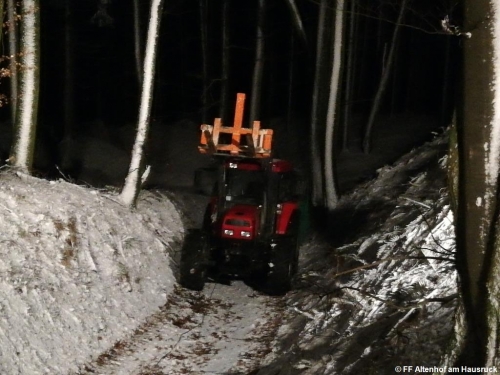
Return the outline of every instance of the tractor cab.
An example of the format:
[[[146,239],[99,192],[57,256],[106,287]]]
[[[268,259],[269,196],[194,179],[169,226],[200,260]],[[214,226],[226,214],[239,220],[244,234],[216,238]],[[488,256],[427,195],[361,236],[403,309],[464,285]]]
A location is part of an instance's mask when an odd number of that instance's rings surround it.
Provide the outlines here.
[[[291,286],[291,280],[297,270],[298,260],[298,230],[300,217],[299,206],[299,176],[289,161],[271,158],[272,129],[260,129],[260,123],[255,122],[253,128],[241,128],[244,94],[238,94],[234,127],[223,127],[219,119],[215,119],[214,126],[201,125],[202,134],[200,144],[200,152],[213,155],[218,165],[216,181],[210,201],[205,211],[203,226],[200,230],[192,231],[192,238],[187,240],[181,255],[181,265],[180,282],[186,287],[199,290],[203,287],[207,274],[213,273],[243,277],[262,275],[271,290],[279,293],[287,291]]]

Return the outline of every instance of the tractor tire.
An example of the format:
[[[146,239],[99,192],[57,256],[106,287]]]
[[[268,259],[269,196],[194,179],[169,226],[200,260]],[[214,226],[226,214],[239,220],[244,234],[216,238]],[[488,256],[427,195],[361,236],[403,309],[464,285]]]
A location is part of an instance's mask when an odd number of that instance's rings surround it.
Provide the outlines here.
[[[208,243],[206,238],[200,230],[192,230],[194,231],[189,231],[185,238],[183,246],[181,251],[179,283],[186,288],[197,291],[203,290],[206,279],[207,268],[206,264],[208,252]]]
[[[274,295],[284,295],[291,289],[292,283],[292,279],[297,269],[298,259],[298,253],[295,237],[283,239],[277,243],[271,253],[270,266],[267,276],[266,288],[269,294]]]

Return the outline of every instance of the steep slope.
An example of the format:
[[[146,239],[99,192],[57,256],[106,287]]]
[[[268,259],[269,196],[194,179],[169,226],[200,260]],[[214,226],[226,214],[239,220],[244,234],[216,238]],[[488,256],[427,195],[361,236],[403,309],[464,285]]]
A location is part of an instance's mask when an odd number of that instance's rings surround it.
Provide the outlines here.
[[[297,282],[297,290],[287,296],[287,306],[292,316],[280,332],[280,345],[275,350],[275,356],[268,358],[268,365],[260,370],[258,374],[382,374],[393,374],[397,365],[439,366],[441,356],[453,331],[453,317],[456,300],[456,275],[453,264],[454,242],[453,218],[448,202],[445,186],[446,141],[440,137],[408,154],[392,167],[382,168],[375,180],[365,184],[343,198],[335,214],[335,224],[330,230],[332,236],[316,238],[302,249],[302,272]]]
[[[114,201],[114,196],[61,181],[47,181],[3,171],[0,179],[0,374],[66,374],[77,369],[79,364],[107,349],[138,326],[141,321],[158,310],[165,302],[175,283],[167,250],[181,240],[183,230],[180,216],[175,208],[168,200],[150,193],[143,194],[137,211],[133,212]]]

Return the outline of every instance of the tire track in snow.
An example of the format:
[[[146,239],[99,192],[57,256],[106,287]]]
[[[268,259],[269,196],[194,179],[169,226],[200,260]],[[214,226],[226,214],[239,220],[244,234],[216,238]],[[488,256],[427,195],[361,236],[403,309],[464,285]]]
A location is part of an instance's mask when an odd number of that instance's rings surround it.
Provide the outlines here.
[[[208,283],[203,293],[192,292],[177,286],[160,310],[148,318],[127,338],[116,342],[113,347],[102,353],[91,362],[82,366],[76,374],[81,375],[97,374],[108,375],[212,374],[249,374],[257,370],[265,357],[272,351],[273,341],[282,322],[283,316],[282,299],[268,296],[256,292],[240,281],[234,281],[232,286]]]

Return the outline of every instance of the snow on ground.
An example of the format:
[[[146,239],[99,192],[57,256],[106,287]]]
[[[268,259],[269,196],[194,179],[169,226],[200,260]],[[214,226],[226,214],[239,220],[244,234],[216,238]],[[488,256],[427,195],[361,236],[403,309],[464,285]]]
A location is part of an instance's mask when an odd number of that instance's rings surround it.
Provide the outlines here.
[[[165,302],[175,283],[167,250],[180,240],[183,230],[179,213],[169,201],[149,193],[144,193],[136,211],[131,211],[114,201],[113,196],[61,181],[47,181],[3,171],[0,176],[0,321],[0,374],[65,374],[78,369],[78,365],[107,349],[119,339],[130,334],[144,319],[158,310]]]
[[[245,374],[258,369],[263,358],[273,350],[273,341],[285,315],[279,299],[257,292],[241,281],[232,281],[232,285],[208,283],[203,292],[192,292],[177,286],[172,269],[185,227],[197,225],[200,202],[207,199],[187,191],[168,192],[152,191],[142,193],[136,210],[130,210],[117,202],[115,193],[94,190],[62,181],[48,181],[4,171],[0,176],[0,348],[0,374],[65,374],[124,374]],[[177,204],[191,216],[187,217],[177,209]]]
[[[202,293],[188,291],[176,285],[173,271],[185,227],[198,227],[207,198],[193,193],[187,186],[193,167],[187,171],[183,186],[169,191],[144,191],[136,210],[131,211],[116,202],[114,193],[95,190],[60,181],[47,181],[9,172],[0,173],[0,374],[142,374],[283,374],[394,373],[394,365],[437,365],[452,331],[456,291],[456,277],[452,262],[454,247],[453,221],[444,187],[445,141],[438,139],[407,155],[392,167],[381,168],[376,179],[361,186],[342,199],[333,219],[331,237],[314,236],[301,250],[301,269],[294,291],[283,298],[269,297],[236,280],[229,286],[210,282]]]
[[[208,284],[202,293],[192,292],[177,286],[160,311],[147,319],[129,338],[117,342],[112,349],[105,352],[91,362],[86,364],[78,374],[124,375],[187,374],[247,374],[259,368],[263,357],[272,351],[273,339],[283,318],[282,309],[275,299],[256,292],[242,282],[236,281],[232,286],[212,283]]]
[[[439,365],[452,333],[457,289],[454,265],[454,239],[453,219],[445,190],[445,141],[441,137],[405,156],[394,166],[380,169],[378,178],[361,186],[341,200],[333,222],[332,237],[316,238],[302,248],[302,272],[296,284],[296,290],[286,297],[287,309],[295,314],[279,331],[279,356],[268,362],[257,374],[393,374],[396,365],[428,366]]]

